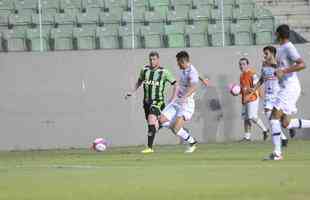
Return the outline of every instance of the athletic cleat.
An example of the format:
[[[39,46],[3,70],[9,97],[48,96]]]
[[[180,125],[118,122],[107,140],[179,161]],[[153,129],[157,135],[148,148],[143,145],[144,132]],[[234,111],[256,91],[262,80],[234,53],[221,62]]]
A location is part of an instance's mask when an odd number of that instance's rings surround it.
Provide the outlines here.
[[[190,144],[187,148],[185,152],[186,153],[192,153],[196,150],[197,146],[195,142],[194,144]]]
[[[282,155],[278,155],[275,153],[271,153],[271,154],[263,159],[265,161],[269,160],[273,160],[278,161],[279,160],[283,160],[283,156]]]
[[[154,153],[154,150],[150,148],[145,148],[147,149],[142,150],[141,153],[144,154]]]
[[[294,138],[296,134],[296,130],[294,129],[289,129],[289,134],[291,138]]]
[[[282,147],[287,147],[288,145],[288,139],[282,139],[281,142]]]
[[[269,136],[268,137],[268,132],[270,131],[266,130],[268,131],[263,131],[263,140],[266,141]]]

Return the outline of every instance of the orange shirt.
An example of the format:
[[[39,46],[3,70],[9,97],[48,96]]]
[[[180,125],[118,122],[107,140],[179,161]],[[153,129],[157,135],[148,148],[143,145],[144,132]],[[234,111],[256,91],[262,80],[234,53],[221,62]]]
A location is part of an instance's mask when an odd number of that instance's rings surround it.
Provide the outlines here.
[[[253,68],[249,68],[248,70],[241,73],[240,78],[240,83],[242,99],[242,104],[243,104],[254,101],[258,98],[258,94],[257,92],[250,94],[248,90],[250,88],[254,88],[253,77],[256,73],[255,69]]]

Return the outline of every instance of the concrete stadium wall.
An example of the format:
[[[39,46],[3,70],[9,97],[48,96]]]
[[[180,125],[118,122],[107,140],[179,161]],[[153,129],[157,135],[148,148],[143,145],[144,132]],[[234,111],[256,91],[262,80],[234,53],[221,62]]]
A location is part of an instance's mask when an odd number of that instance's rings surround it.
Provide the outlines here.
[[[135,145],[146,144],[146,128],[142,106],[142,89],[131,99],[125,102],[124,97],[127,90],[133,87],[140,69],[148,60],[147,56],[150,50],[109,50],[105,51],[86,51],[31,53],[0,53],[0,150],[23,149],[34,149],[84,147],[88,147],[95,137],[106,137],[114,146]],[[226,88],[229,83],[238,82],[239,75],[238,60],[242,55],[249,58],[254,66],[259,68],[262,56],[261,47],[229,47],[225,48],[199,48],[187,49],[191,55],[192,63],[199,69],[200,73],[211,78],[212,86],[206,89],[202,85],[196,95],[196,111],[192,121],[186,125],[200,142],[224,142],[238,140],[243,134],[240,113],[241,106],[239,97],[231,97]],[[310,70],[305,70],[300,76],[303,88],[302,95],[299,102],[299,111],[298,115],[310,117],[310,109],[308,105],[310,98]],[[159,49],[162,65],[169,68],[175,73],[177,69],[175,61],[175,55],[180,49]],[[161,130],[156,139],[156,144],[175,144],[178,140],[167,130]],[[310,45],[297,46],[307,63],[310,63]],[[309,138],[310,134],[305,131],[299,131],[299,137]],[[257,139],[261,139],[261,131],[256,128],[254,135]],[[261,109],[259,114],[264,118]]]

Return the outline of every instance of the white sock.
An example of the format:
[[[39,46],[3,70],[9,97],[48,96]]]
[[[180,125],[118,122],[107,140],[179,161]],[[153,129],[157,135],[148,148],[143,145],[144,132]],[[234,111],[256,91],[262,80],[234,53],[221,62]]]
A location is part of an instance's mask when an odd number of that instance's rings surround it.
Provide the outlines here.
[[[244,135],[244,138],[250,140],[251,136],[251,133],[250,132],[246,132]]]
[[[278,154],[276,155],[281,155],[282,151],[281,150],[281,132],[282,132],[280,120],[275,119],[271,119],[273,120],[270,120],[271,125],[272,139],[274,147],[274,153]]]
[[[251,121],[253,121],[258,127],[264,131],[268,131],[267,130],[265,126],[260,118],[256,118],[258,119],[251,119]]]
[[[310,120],[299,119],[293,118],[295,119],[291,119],[289,124],[287,128],[289,129],[296,128],[310,128]]]
[[[183,140],[191,144],[194,143],[195,143],[195,139],[186,131],[182,128],[177,132],[176,136],[177,135],[180,136]]]
[[[268,121],[272,120],[271,119],[272,110],[271,112],[271,110],[266,112],[265,111],[265,115]]]

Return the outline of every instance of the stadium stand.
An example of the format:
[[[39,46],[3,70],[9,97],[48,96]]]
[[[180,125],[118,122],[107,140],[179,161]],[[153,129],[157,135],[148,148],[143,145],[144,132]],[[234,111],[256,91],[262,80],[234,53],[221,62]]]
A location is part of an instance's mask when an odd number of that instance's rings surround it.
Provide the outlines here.
[[[294,27],[297,32],[302,29],[302,34],[309,35],[309,23],[310,19],[309,4],[306,0],[291,1],[287,0],[268,1],[260,0],[223,0],[223,10],[220,0],[133,0],[133,4],[130,0],[41,0],[41,6],[37,0],[0,0],[0,13],[1,51],[38,51],[41,44],[37,40],[42,28],[43,47],[43,51],[54,50],[62,50],[132,48],[132,39],[134,39],[135,48],[160,48],[217,46],[223,46],[223,35],[225,39],[225,45],[260,45],[273,43],[273,32],[277,23],[287,22]],[[296,15],[292,15],[285,9],[292,8],[293,4]],[[131,30],[134,26],[134,36]],[[131,25],[133,19],[135,25]],[[222,22],[222,11],[224,21]]]

